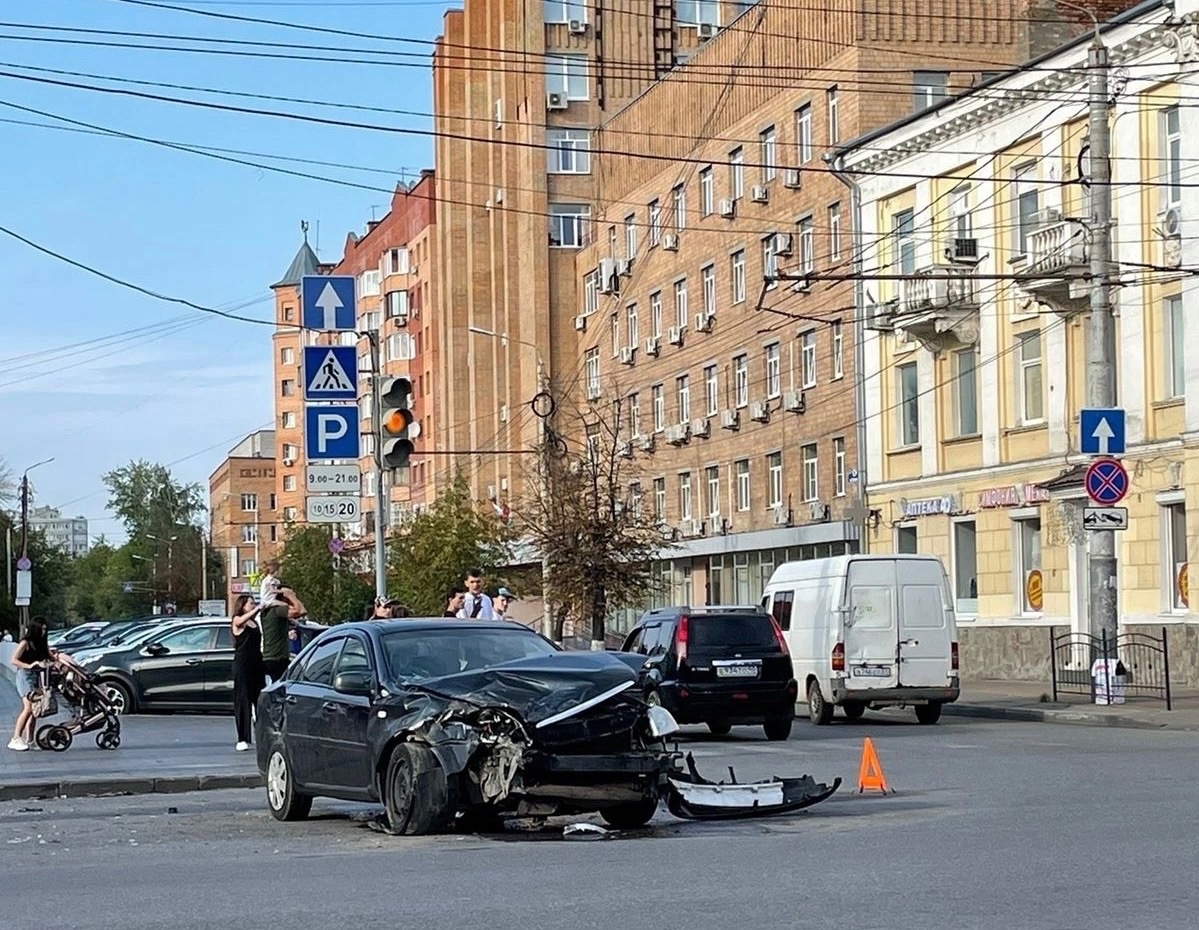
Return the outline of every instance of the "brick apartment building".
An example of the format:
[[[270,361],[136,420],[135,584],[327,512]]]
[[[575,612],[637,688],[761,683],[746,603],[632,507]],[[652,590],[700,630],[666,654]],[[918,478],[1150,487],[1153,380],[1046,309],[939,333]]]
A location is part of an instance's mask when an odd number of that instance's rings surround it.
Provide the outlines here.
[[[355,346],[358,357],[363,469],[362,521],[340,527],[343,535],[364,547],[373,538],[376,483],[373,467],[375,444],[371,390],[369,340],[355,333],[321,334],[300,331],[300,279],[313,274],[351,275],[355,278],[359,332],[372,331],[379,333],[381,371],[386,376],[408,375],[413,381],[413,401],[424,437],[433,436],[436,420],[433,385],[438,355],[436,317],[427,311],[436,297],[432,274],[438,247],[433,233],[435,179],[432,171],[424,171],[416,183],[397,186],[387,215],[368,222],[363,235],[348,234],[340,263],[321,263],[305,240],[284,276],[275,285],[277,327],[273,338],[276,422],[279,445],[277,498],[284,524],[305,521],[305,468],[302,345],[335,344]],[[401,521],[430,496],[435,475],[432,457],[420,457],[419,447],[407,474],[399,475],[395,487],[387,487],[390,525]]]
[[[862,518],[850,510],[864,479],[855,286],[870,289],[870,281],[854,281],[852,194],[820,156],[832,146],[934,103],[1038,52],[1018,0],[992,4],[984,17],[976,4],[948,2],[935,16],[906,2],[837,8],[770,3],[741,4],[738,19],[714,23],[714,38],[592,131],[577,130],[577,146],[590,149],[591,201],[580,184],[547,193],[551,223],[573,210],[583,247],[575,252],[578,296],[571,306],[565,284],[552,291],[550,323],[559,354],[554,383],[577,404],[599,411],[620,404],[623,439],[643,500],[675,533],[657,599],[665,603],[753,602],[778,562],[858,550]]]
[[[225,459],[209,477],[209,534],[212,547],[220,554],[225,564],[227,582],[226,599],[230,606],[237,595],[249,591],[261,564],[277,553],[281,536],[276,488],[276,434],[274,430],[262,430],[249,435],[230,450]]]

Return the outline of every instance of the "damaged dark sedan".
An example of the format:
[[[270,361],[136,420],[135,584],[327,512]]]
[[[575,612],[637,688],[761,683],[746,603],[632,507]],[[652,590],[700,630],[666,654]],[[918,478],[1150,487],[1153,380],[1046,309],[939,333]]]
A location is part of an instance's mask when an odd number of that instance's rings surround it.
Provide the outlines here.
[[[611,826],[628,830],[647,824],[664,798],[672,814],[689,819],[722,819],[798,810],[830,797],[841,781],[826,786],[807,776],[742,785],[708,782],[665,741],[679,726],[669,712],[642,700],[633,661],[609,653],[565,651],[519,623],[442,619],[407,619],[344,624],[324,632],[298,655],[282,679],[266,687],[259,700],[255,728],[258,770],[265,776],[269,809],[278,820],[303,819],[316,796],[381,803],[385,811],[375,824],[389,833],[415,835],[443,832],[456,824],[496,825],[503,819],[598,813]]]

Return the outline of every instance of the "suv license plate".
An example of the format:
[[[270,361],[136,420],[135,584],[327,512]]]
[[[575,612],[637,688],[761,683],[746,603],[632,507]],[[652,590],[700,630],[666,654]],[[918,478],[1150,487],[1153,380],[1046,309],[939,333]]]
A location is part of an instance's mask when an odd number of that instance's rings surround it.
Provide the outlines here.
[[[758,666],[750,665],[736,665],[732,666],[717,666],[716,671],[717,677],[724,677],[741,678],[756,677],[758,673]]]
[[[891,673],[891,666],[874,667],[860,666],[852,668],[852,675],[855,677],[890,677]]]

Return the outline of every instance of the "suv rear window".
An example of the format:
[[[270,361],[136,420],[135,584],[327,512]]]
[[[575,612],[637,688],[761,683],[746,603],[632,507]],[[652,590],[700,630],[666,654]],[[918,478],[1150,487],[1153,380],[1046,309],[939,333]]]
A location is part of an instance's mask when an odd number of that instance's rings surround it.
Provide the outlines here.
[[[688,642],[691,647],[699,649],[725,647],[769,647],[778,645],[769,616],[740,613],[739,615],[690,616],[688,622]]]

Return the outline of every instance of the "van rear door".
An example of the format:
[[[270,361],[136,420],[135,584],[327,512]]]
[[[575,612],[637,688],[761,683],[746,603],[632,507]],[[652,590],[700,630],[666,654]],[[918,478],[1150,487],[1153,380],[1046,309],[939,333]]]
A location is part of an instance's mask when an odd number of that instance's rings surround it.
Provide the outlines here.
[[[844,634],[846,685],[848,689],[892,688],[898,686],[897,648],[899,632],[896,595],[897,589],[895,561],[885,559],[853,559],[849,563],[846,585]]]
[[[941,562],[931,560],[908,560],[899,563],[899,598],[900,608],[899,653],[900,659],[899,684],[904,687],[946,687],[950,675],[953,632],[951,627],[948,595]]]

